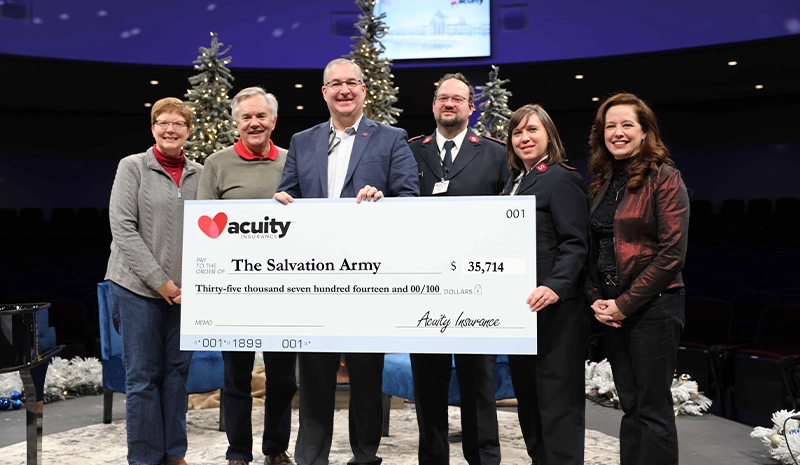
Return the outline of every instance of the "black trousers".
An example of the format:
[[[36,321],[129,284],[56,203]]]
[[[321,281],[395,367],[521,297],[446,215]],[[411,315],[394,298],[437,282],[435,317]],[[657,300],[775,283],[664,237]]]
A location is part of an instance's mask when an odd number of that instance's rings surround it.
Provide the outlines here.
[[[623,321],[620,329],[605,326],[606,351],[612,370],[623,413],[620,430],[620,465],[633,465],[637,464],[660,465],[678,464],[678,444],[671,390],[671,386],[676,366],[676,356],[681,333],[685,322],[683,289],[663,292]]]
[[[462,446],[465,459],[471,465],[495,465],[500,463],[500,449],[495,397],[494,370],[497,355],[458,355],[454,356],[461,397]],[[419,465],[449,465],[448,422],[448,398],[453,358],[452,354],[410,354],[417,418],[419,429]]]
[[[300,393],[299,428],[294,457],[297,465],[328,465],[332,440],[337,374],[340,364],[340,353],[299,353]],[[383,416],[382,381],[384,354],[366,353],[347,353],[344,360],[349,374],[350,399],[349,408],[349,437],[353,456],[348,464],[379,465],[381,461],[377,454],[382,432]]]
[[[226,429],[229,445],[225,455],[227,460],[239,459],[248,462],[253,461],[252,411],[251,379],[255,352],[232,352],[222,351],[225,370],[224,410]],[[283,452],[288,449],[291,427],[291,401],[297,389],[295,371],[296,353],[280,352],[263,352],[266,374],[265,421],[262,443],[262,452],[266,455]]]
[[[540,311],[537,316],[538,338],[537,355],[508,355],[513,385],[518,402],[518,416],[528,455],[536,465],[578,465],[584,463],[585,411],[584,380],[585,362],[587,350],[590,310],[584,296],[553,304]]]

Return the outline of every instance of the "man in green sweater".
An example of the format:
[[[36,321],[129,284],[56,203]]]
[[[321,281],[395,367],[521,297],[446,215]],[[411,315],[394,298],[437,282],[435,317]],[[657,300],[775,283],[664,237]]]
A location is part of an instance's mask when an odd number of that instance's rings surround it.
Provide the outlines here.
[[[270,138],[277,122],[278,104],[276,98],[259,87],[252,87],[241,90],[232,100],[231,111],[241,137],[234,145],[213,154],[206,160],[197,193],[197,200],[224,199],[271,199],[275,193],[282,176],[287,150],[274,145]],[[296,353],[272,353],[264,352],[266,375],[265,422],[262,445],[266,465],[281,465],[294,464],[287,454],[291,427],[291,401],[296,391],[295,367]],[[225,371],[224,410],[226,429],[229,445],[226,454],[228,465],[244,465],[253,461],[251,411],[252,407],[251,376],[255,352],[223,352]]]

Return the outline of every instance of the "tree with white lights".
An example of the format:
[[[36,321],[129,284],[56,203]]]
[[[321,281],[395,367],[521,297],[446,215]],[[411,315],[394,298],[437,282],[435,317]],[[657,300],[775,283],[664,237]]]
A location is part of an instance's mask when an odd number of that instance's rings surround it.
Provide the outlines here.
[[[492,65],[492,70],[489,74],[489,81],[483,86],[475,86],[478,91],[475,97],[475,102],[481,102],[476,106],[482,112],[476,125],[473,130],[478,134],[485,137],[490,136],[505,141],[507,136],[508,128],[508,123],[512,113],[508,106],[508,99],[513,94],[502,86],[509,82],[508,79],[500,80],[498,76],[499,72],[499,67]]]
[[[200,72],[188,79],[192,87],[185,96],[193,112],[193,128],[184,148],[187,156],[192,160],[202,164],[208,156],[235,143],[239,135],[234,121],[229,112],[230,100],[228,93],[232,88],[233,77],[226,66],[233,59],[229,56],[222,58],[230,50],[230,46],[220,53],[219,49],[222,45],[219,41],[216,33],[211,32],[212,42],[210,48],[200,47],[200,54],[194,62],[194,68]]]
[[[367,90],[365,98],[365,115],[372,120],[390,125],[397,123],[396,117],[403,111],[393,106],[397,101],[398,88],[394,87],[391,71],[391,60],[378,57],[386,50],[380,39],[388,34],[388,28],[383,21],[385,13],[375,16],[374,10],[377,0],[356,0],[355,2],[362,12],[355,26],[361,33],[361,37],[352,37],[357,42],[351,46],[352,51],[347,57],[354,61],[361,69]]]

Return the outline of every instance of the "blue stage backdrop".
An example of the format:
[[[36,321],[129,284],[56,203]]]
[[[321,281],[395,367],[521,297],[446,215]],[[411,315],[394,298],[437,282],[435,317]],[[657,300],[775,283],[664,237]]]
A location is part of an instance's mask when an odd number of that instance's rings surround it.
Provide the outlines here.
[[[330,59],[348,53],[359,11],[351,0],[246,1],[242,0],[142,0],[121,2],[109,0],[0,0],[0,54],[126,63],[189,66],[197,56],[198,47],[210,44],[209,31],[218,32],[222,43],[233,46],[231,67],[282,69],[318,69]],[[605,1],[569,0],[492,0],[488,8],[480,9],[491,0],[380,0],[378,8],[405,20],[418,19],[418,28],[406,22],[406,31],[433,32],[437,22],[453,31],[480,28],[490,25],[490,57],[458,58],[454,64],[502,64],[584,58],[665,50],[768,38],[800,33],[800,4],[795,0],[627,0]],[[396,66],[436,66],[436,60],[399,61]],[[463,36],[468,56],[486,55]],[[413,15],[422,4],[432,15]],[[474,18],[485,10],[490,10],[490,18]]]

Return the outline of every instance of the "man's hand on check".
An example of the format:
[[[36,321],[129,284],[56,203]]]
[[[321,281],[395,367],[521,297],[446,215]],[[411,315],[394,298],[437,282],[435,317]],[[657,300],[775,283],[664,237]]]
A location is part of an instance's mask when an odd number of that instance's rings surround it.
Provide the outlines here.
[[[367,185],[359,191],[356,198],[357,203],[359,203],[363,200],[376,201],[380,199],[384,196],[382,192],[376,188],[369,185]]]
[[[289,203],[293,202],[293,197],[291,196],[287,193],[282,191],[283,192],[278,192],[273,195],[273,199],[278,201],[286,205]]]

